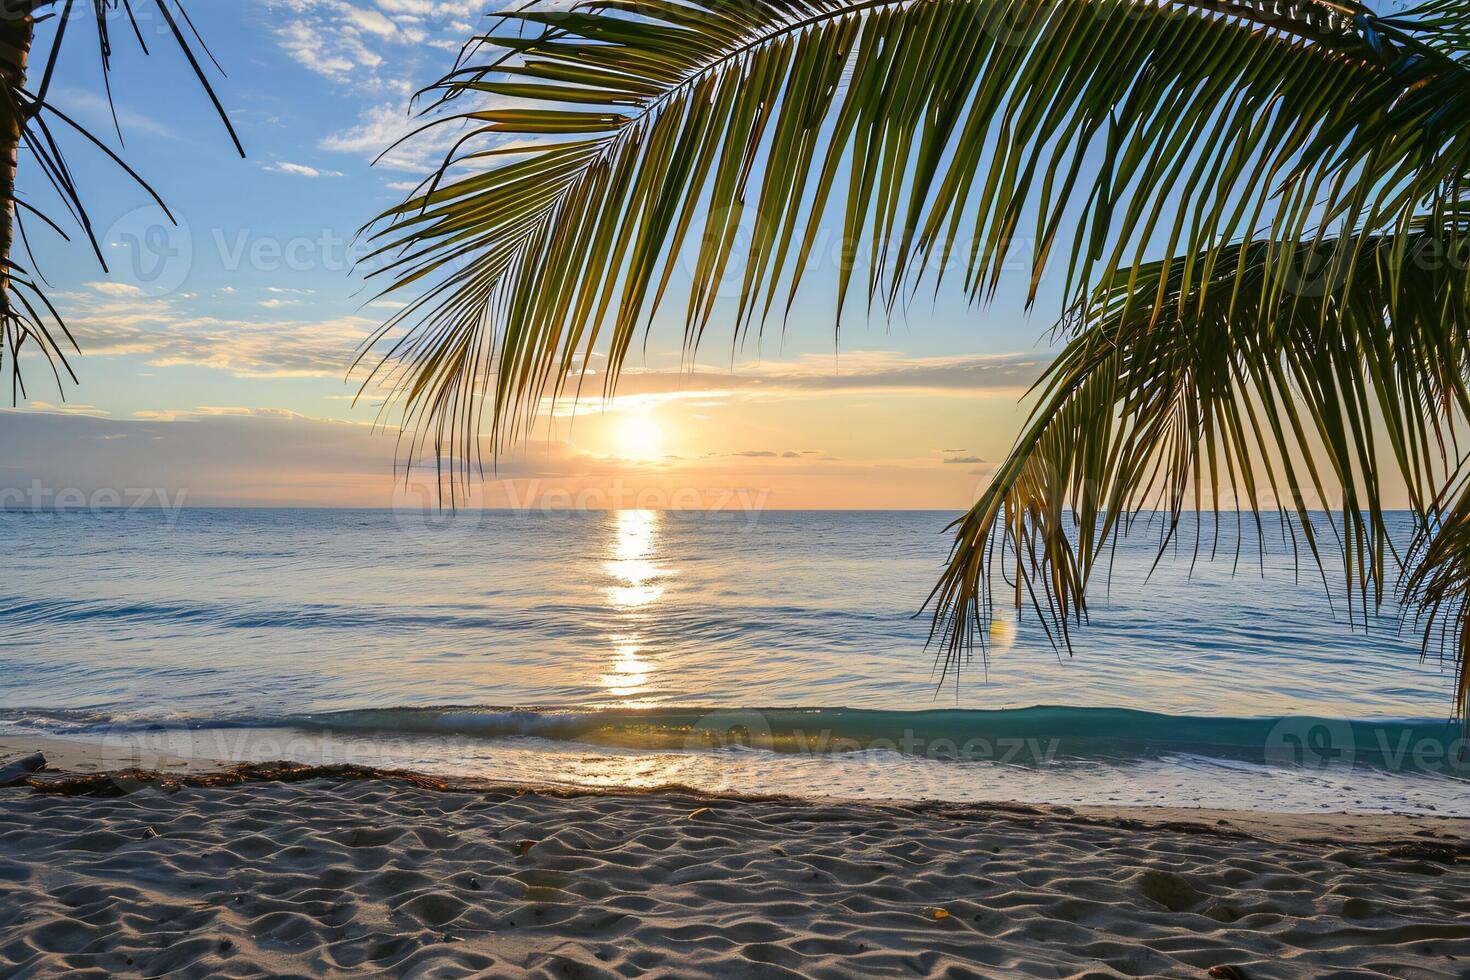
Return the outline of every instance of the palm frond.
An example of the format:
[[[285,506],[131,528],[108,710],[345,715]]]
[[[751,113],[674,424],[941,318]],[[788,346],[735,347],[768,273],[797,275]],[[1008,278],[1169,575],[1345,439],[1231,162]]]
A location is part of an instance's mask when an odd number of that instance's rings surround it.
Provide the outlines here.
[[[105,271],[106,263],[80,182],[69,163],[66,147],[73,141],[101,154],[169,214],[161,196],[101,137],[64,112],[51,98],[51,85],[63,53],[83,31],[92,34],[106,100],[112,106],[114,33],[121,24],[147,55],[142,18],[157,19],[222,121],[236,150],[243,156],[243,147],[211,82],[203,60],[216,65],[180,0],[0,0],[0,212],[0,366],[9,358],[13,400],[24,394],[20,355],[33,349],[50,364],[58,388],[62,388],[62,370],[75,382],[66,351],[78,349],[60,313],[45,295],[43,278],[35,271],[25,224],[28,217],[70,240],[62,226],[75,225]],[[36,170],[62,214],[49,214],[41,205],[19,198],[17,174],[23,161]],[[39,24],[47,24],[47,37],[37,50],[31,48]],[[16,258],[17,246],[28,255],[26,262]],[[113,113],[119,142],[123,136]],[[39,76],[27,69],[40,64]]]
[[[1069,295],[1133,278],[1149,252],[1194,256],[1186,277],[1210,283],[1225,246],[1271,228],[1273,240],[1294,240],[1309,226],[1392,226],[1444,183],[1425,174],[1465,173],[1467,114],[1421,119],[1415,93],[1439,92],[1446,75],[1465,91],[1463,67],[1398,24],[1380,28],[1365,7],[1311,1],[1295,4],[1097,0],[612,0],[564,10],[534,7],[508,13],[433,90],[443,108],[474,97],[475,107],[448,116],[469,129],[424,190],[382,216],[373,232],[387,288],[420,295],[368,345],[382,355],[373,377],[400,395],[405,425],[445,455],[471,460],[483,411],[497,447],[516,437],[541,404],[578,379],[585,356],[605,344],[611,387],[635,335],[681,274],[687,275],[686,347],[694,349],[712,318],[721,281],[739,276],[736,338],[790,307],[797,285],[810,271],[823,218],[840,220],[842,244],[834,258],[839,294],[895,305],[922,275],[961,278],[972,297],[991,295],[1011,254],[1029,251],[1033,299],[1044,269],[1065,264]]]
[[[1470,286],[1464,273],[1470,258],[1469,225],[1461,218],[1444,227],[1422,220],[1407,234],[1309,241],[1289,251],[1264,241],[1223,250],[1215,283],[1188,283],[1183,260],[1141,267],[1130,291],[1102,290],[1067,323],[1073,337],[1040,383],[1042,392],[1030,424],[975,507],[958,524],[949,566],[931,597],[946,670],[958,663],[989,623],[996,572],[1005,571],[1016,603],[1031,603],[1059,645],[1086,616],[1088,585],[1114,540],[1139,513],[1162,516],[1161,553],[1177,540],[1182,515],[1231,510],[1280,513],[1319,566],[1329,554],[1339,555],[1351,605],[1364,618],[1394,584],[1405,559],[1391,536],[1383,502],[1401,479],[1407,487],[1411,511],[1426,521],[1441,508],[1444,486],[1461,465],[1453,431],[1470,416]],[[1424,568],[1445,568],[1437,535]],[[1421,572],[1409,598],[1433,592],[1427,572]],[[1326,526],[1312,512],[1326,508]]]
[[[1455,696],[1456,710],[1463,716],[1470,717],[1470,590],[1470,483],[1465,479],[1469,473],[1462,469],[1446,486],[1440,506],[1421,527],[1410,548],[1401,593],[1406,606],[1406,618],[1421,628],[1421,641],[1424,657],[1435,656],[1442,665],[1451,665],[1456,672]]]
[[[1388,18],[1355,3],[1209,0],[596,0],[568,10],[537,6],[506,13],[433,90],[434,106],[467,131],[419,192],[371,226],[386,292],[411,289],[418,297],[365,348],[383,355],[371,377],[396,392],[414,441],[465,463],[475,458],[483,413],[496,450],[522,433],[541,405],[578,385],[590,354],[606,353],[608,394],[636,334],[686,277],[685,350],[700,345],[726,280],[735,278],[734,342],[785,314],[816,264],[819,227],[838,224],[836,324],[854,296],[892,309],[925,280],[959,280],[977,302],[992,296],[1012,255],[1025,257],[1033,302],[1046,272],[1059,270],[1074,337],[1043,383],[1040,410],[989,491],[959,526],[949,569],[932,597],[946,670],[964,655],[989,613],[991,565],[1014,566],[1014,602],[1031,601],[1060,644],[1086,612],[1087,585],[1104,547],[1142,506],[1159,506],[1171,531],[1187,508],[1280,509],[1320,565],[1332,534],[1359,614],[1381,599],[1396,553],[1381,510],[1386,485],[1401,474],[1422,520],[1437,512],[1458,455],[1451,436],[1465,408],[1467,265],[1425,258],[1466,258],[1465,179],[1470,173],[1470,1],[1443,0]],[[1438,552],[1420,547],[1421,569],[1451,568]],[[1315,505],[1334,506],[1329,528],[1312,523]],[[1424,571],[1419,596],[1439,596]]]

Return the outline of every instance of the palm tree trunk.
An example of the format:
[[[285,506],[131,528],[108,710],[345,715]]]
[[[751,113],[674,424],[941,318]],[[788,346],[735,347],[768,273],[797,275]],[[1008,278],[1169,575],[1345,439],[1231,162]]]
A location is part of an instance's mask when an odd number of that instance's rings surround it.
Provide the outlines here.
[[[15,232],[15,202],[18,153],[24,122],[23,109],[18,94],[25,84],[28,59],[34,38],[34,21],[32,11],[36,5],[35,0],[0,0],[0,314],[10,315],[11,255]]]

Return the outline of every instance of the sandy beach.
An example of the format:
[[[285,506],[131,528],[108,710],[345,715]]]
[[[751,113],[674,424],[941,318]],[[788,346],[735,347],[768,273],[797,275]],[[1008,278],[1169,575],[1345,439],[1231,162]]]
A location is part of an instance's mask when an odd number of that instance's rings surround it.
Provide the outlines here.
[[[282,769],[230,785],[188,785],[213,778],[196,768],[160,783],[135,773],[79,784],[53,771],[0,793],[0,970],[6,976],[188,976],[333,975],[614,977],[943,976],[1466,976],[1470,966],[1470,820],[1427,818],[920,804],[867,805],[829,801],[717,799],[681,791],[590,793]]]

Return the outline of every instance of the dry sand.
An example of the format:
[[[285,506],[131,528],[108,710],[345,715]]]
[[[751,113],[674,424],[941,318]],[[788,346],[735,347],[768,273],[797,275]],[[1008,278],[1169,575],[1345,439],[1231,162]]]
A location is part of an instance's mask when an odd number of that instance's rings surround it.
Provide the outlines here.
[[[1470,976],[1470,822],[1458,820],[1140,811],[712,799],[681,792],[583,794],[482,787],[441,791],[400,779],[314,779],[164,791],[124,778],[129,794],[112,798],[49,795],[22,788],[0,790],[0,976],[519,975],[570,977],[1137,976]]]

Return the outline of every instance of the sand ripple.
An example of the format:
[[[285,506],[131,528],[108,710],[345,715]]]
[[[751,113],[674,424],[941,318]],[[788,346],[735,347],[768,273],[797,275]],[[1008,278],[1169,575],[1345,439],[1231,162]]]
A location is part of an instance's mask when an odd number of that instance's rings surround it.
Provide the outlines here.
[[[881,806],[709,800],[682,794],[556,796],[513,792],[437,792],[390,780],[312,781],[82,799],[0,790],[0,976],[218,976],[388,974],[407,976],[679,977],[1324,976],[1466,977],[1470,968],[1470,857],[1458,837],[1434,829],[1390,844],[1351,840],[1287,843],[1187,828],[1161,829],[976,807],[927,812]]]

